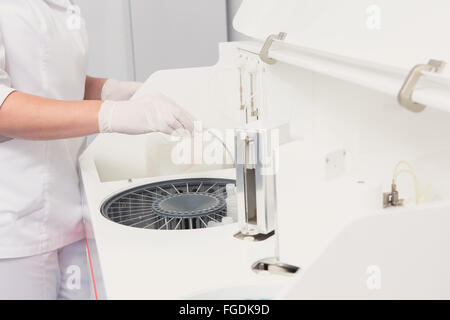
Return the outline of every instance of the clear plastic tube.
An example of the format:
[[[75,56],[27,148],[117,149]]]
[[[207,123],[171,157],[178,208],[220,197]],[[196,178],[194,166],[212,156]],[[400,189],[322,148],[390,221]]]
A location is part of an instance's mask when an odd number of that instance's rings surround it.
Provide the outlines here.
[[[393,182],[394,185],[397,185],[397,181],[399,176],[402,174],[409,174],[413,179],[414,186],[415,190],[415,200],[416,204],[419,204],[421,199],[421,194],[420,185],[416,175],[413,170],[411,165],[408,162],[404,161],[400,161],[396,166],[394,171]],[[410,169],[405,169],[399,170],[399,169],[401,165],[405,165]]]

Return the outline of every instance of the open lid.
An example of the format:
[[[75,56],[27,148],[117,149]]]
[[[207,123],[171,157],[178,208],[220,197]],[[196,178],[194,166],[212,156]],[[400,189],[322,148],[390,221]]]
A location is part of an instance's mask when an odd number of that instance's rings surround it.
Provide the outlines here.
[[[445,37],[450,30],[450,1],[443,0],[339,0],[244,0],[234,20],[234,26],[237,31],[256,39],[265,40],[268,35],[285,32],[289,35],[285,41],[290,44],[304,48],[308,48],[348,57],[409,69],[418,63],[427,63],[431,58],[450,62],[450,41]],[[450,74],[448,67],[445,74]]]

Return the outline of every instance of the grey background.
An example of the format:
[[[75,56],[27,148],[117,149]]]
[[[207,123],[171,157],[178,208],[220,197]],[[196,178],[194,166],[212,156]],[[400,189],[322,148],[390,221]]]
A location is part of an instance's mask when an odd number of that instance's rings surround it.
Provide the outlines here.
[[[240,33],[235,30],[234,29],[232,25],[233,19],[240,6],[242,2],[242,0],[227,0],[227,24],[229,41],[237,41],[248,40],[248,37]]]
[[[232,28],[232,20],[239,7],[242,0],[75,0],[76,4],[80,6],[82,14],[86,21],[89,34],[90,53],[89,68],[89,74],[93,76],[112,78],[123,80],[135,80],[144,81],[155,71],[163,69],[206,66],[216,64],[218,57],[218,43],[246,39]]]

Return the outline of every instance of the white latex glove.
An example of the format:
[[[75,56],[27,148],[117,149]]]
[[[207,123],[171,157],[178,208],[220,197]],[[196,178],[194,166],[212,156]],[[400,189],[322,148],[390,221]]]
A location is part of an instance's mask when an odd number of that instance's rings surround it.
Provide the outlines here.
[[[161,132],[167,134],[171,134],[176,131],[182,129],[187,130],[192,133],[194,129],[194,125],[193,118],[188,113],[167,97],[159,93],[142,97],[134,100],[118,102],[116,101],[105,101],[101,106],[98,117],[99,125],[99,129],[101,133],[118,133],[134,135],[155,132]]]
[[[101,98],[103,102],[108,100],[115,101],[125,101],[129,100],[142,85],[142,83],[138,82],[122,82],[112,79],[108,79],[105,83],[102,89]]]

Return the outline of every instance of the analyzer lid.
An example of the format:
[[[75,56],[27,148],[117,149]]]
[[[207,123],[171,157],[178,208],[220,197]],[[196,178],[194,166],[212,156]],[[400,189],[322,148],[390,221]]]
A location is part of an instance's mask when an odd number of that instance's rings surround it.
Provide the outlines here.
[[[269,34],[288,33],[286,43],[304,48],[308,48],[352,58],[408,69],[419,63],[427,63],[431,58],[450,62],[450,42],[445,40],[446,36],[450,29],[450,20],[448,16],[450,9],[450,2],[446,0],[395,0],[339,0],[244,0],[234,20],[234,26],[236,30],[255,39],[265,40]]]

